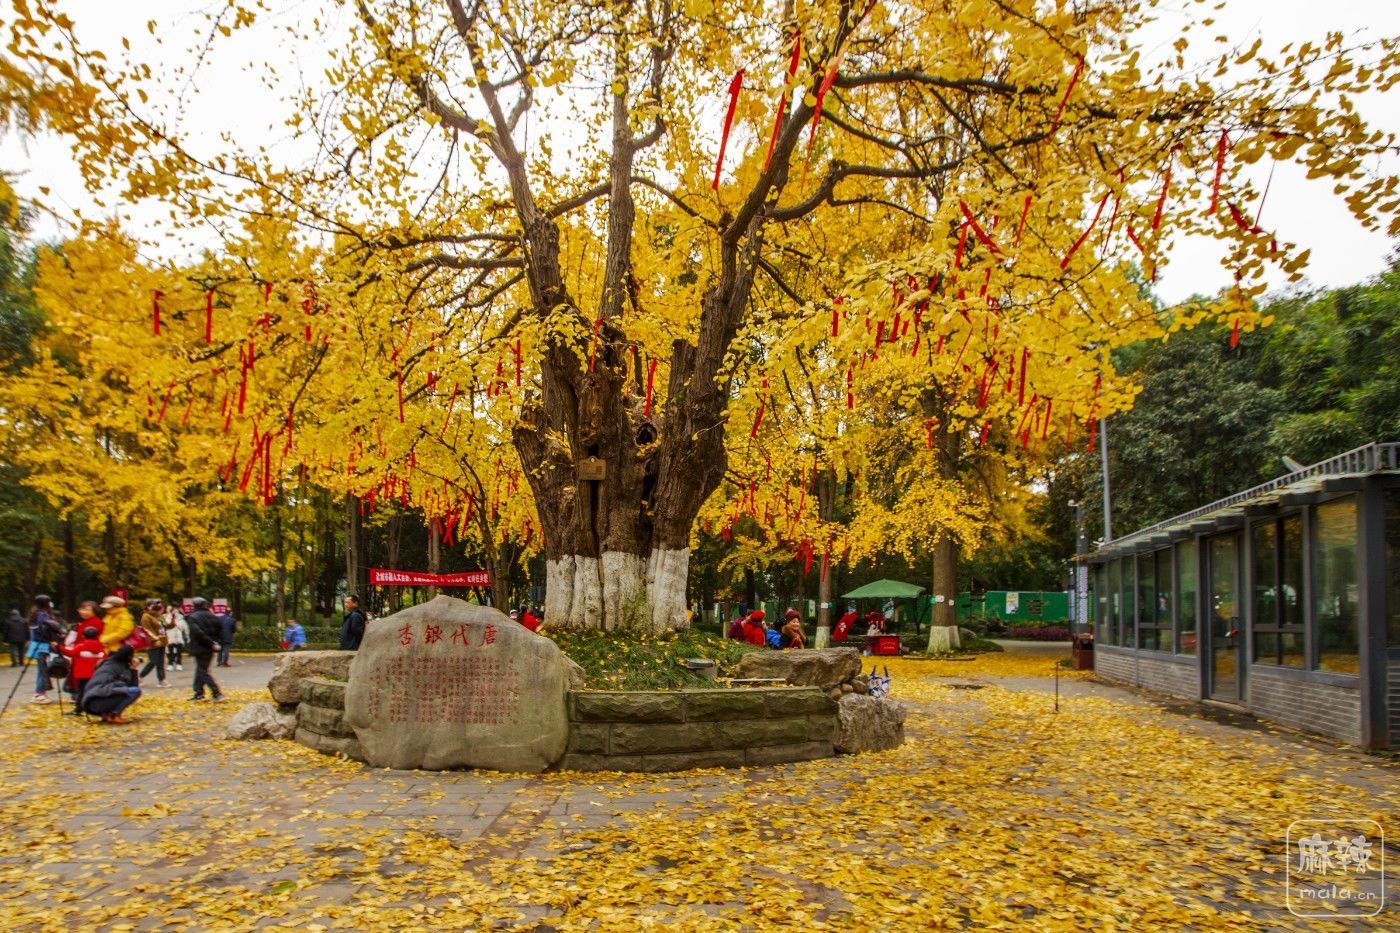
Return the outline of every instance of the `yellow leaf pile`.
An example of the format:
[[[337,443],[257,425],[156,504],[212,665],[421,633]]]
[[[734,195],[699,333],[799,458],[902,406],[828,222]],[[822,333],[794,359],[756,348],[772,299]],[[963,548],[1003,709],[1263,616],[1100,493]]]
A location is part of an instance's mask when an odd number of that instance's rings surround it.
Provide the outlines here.
[[[289,742],[232,742],[216,737],[237,703],[193,707],[174,698],[142,698],[127,727],[100,727],[35,706],[7,712],[0,778],[10,791],[0,806],[0,911],[9,930],[136,929],[156,923],[194,930],[530,930],[543,924],[558,930],[940,929],[1328,929],[1286,913],[1283,888],[1285,831],[1295,818],[1347,817],[1398,825],[1400,793],[1393,766],[1318,743],[1181,716],[1114,691],[1078,683],[1054,713],[1046,660],[993,656],[969,662],[891,661],[894,695],[911,705],[907,743],[896,751],[762,769],[647,775],[556,773],[543,776],[382,771],[322,756]],[[249,690],[234,700],[265,699]]]

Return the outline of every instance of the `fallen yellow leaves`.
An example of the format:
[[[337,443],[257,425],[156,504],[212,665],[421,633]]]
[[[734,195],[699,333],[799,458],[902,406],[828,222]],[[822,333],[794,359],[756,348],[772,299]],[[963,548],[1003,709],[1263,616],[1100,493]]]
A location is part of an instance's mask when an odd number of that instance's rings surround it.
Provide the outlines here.
[[[988,656],[969,662],[890,661],[895,695],[911,704],[908,744],[892,752],[765,769],[641,775],[388,772],[324,757],[291,743],[224,741],[216,733],[245,695],[221,707],[144,698],[127,728],[94,726],[33,707],[7,719],[0,778],[14,793],[0,803],[0,819],[14,830],[0,836],[0,906],[9,929],[144,928],[156,922],[204,930],[591,930],[940,929],[1324,929],[1286,914],[1282,886],[1284,831],[1292,819],[1336,815],[1371,818],[1393,827],[1400,818],[1400,784],[1387,764],[1098,696],[1062,696],[1059,714],[1048,701],[1045,661]],[[1042,678],[1029,691],[1007,689],[1028,675]]]

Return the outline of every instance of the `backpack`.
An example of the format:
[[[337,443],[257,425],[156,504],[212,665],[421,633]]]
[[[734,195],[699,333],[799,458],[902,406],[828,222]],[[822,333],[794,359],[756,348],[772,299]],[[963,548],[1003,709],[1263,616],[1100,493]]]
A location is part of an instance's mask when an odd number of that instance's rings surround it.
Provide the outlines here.
[[[68,677],[71,669],[68,659],[60,653],[50,653],[47,669],[49,677],[55,679],[63,679]]]
[[[138,624],[124,643],[133,648],[134,651],[141,651],[149,649],[153,644],[150,634]]]

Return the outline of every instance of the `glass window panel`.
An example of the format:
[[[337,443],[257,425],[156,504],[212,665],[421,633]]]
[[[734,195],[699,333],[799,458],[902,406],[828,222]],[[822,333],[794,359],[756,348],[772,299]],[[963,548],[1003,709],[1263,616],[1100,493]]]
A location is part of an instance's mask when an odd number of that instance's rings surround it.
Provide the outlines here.
[[[1316,510],[1316,533],[1314,541],[1314,602],[1319,651],[1318,667],[1322,670],[1350,673],[1359,673],[1359,627],[1357,565],[1357,503],[1355,497],[1320,504]]]
[[[1304,590],[1303,573],[1303,520],[1301,515],[1292,515],[1281,519],[1279,542],[1281,547],[1279,600],[1280,612],[1280,622],[1281,626],[1302,628],[1304,620],[1302,602]]]
[[[1155,648],[1155,631],[1153,627],[1155,620],[1155,562],[1154,555],[1150,553],[1137,556],[1137,596],[1139,647]]]
[[[1254,649],[1254,660],[1278,664],[1278,643],[1276,638],[1263,638],[1259,630],[1277,627],[1276,531],[1274,522],[1261,522],[1251,527],[1251,582],[1252,588],[1251,625],[1255,628]]]
[[[1197,642],[1197,553],[1195,540],[1179,543],[1176,550],[1176,578],[1175,601],[1177,641],[1177,652],[1184,654],[1195,654]]]
[[[1103,633],[1105,644],[1115,644],[1117,629],[1121,613],[1121,595],[1119,591],[1119,581],[1121,577],[1121,561],[1115,560],[1108,565],[1109,569],[1107,581],[1110,609]]]
[[[1385,521],[1388,634],[1388,646],[1392,648],[1400,648],[1400,488],[1387,490],[1385,498]]]
[[[1134,588],[1135,584],[1134,559],[1126,558],[1121,561],[1122,578],[1120,582],[1121,601],[1119,619],[1120,623],[1118,645],[1132,648],[1134,642],[1135,620],[1135,609]]]
[[[1305,644],[1303,632],[1284,631],[1277,636],[1279,641],[1280,663],[1285,666],[1299,668],[1303,668],[1305,664]]]

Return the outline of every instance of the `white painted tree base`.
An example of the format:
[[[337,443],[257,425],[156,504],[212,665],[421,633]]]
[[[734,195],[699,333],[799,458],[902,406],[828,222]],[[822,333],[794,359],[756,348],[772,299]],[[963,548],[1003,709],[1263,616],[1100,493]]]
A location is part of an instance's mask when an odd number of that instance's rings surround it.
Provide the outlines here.
[[[687,627],[686,597],[689,557],[688,549],[654,549],[648,558],[624,552],[606,551],[600,559],[568,555],[546,563],[545,623],[563,629],[623,629],[658,633]]]

